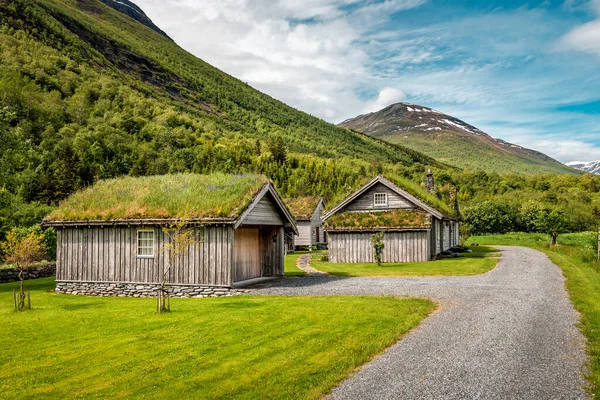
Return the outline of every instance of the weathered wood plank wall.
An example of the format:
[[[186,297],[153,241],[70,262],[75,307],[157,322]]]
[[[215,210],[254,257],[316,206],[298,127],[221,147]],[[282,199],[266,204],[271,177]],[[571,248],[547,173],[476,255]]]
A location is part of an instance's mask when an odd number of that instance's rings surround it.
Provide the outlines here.
[[[303,246],[316,245],[322,243],[326,243],[326,240],[323,228],[323,224],[321,217],[324,208],[321,202],[319,203],[310,219],[311,220],[297,220],[296,224],[300,235],[294,237],[294,246]],[[319,237],[317,237],[317,228],[318,232]]]
[[[434,221],[436,227],[435,232],[436,255],[440,253],[442,251],[443,233],[442,224],[440,220],[436,219],[432,220]]]
[[[308,246],[314,243],[312,239],[313,235],[312,231],[311,221],[298,221],[296,224],[300,235],[294,237],[294,244],[297,246]]]
[[[161,283],[165,268],[168,264],[168,254],[161,250],[166,239],[161,229],[157,227],[152,229],[155,233],[153,257],[137,257],[137,227],[104,227],[74,228],[70,227],[57,229],[57,281]],[[197,243],[192,245],[187,251],[170,270],[168,282],[179,284],[206,284],[227,286],[231,284],[231,264],[233,260],[233,228],[229,226],[198,227],[194,230]]]
[[[235,239],[234,252],[235,256],[234,263],[234,282],[242,281],[248,279],[259,277],[262,275],[260,248],[260,241],[259,228],[244,227],[235,230],[234,235]]]
[[[451,247],[451,243],[450,238],[451,237],[450,232],[450,222],[448,221],[444,221],[442,222],[443,230],[443,242],[442,251],[446,251],[447,250]]]
[[[284,272],[284,259],[285,255],[284,246],[285,235],[283,227],[261,227],[261,240],[260,247],[262,270],[263,276],[281,276]]]
[[[428,261],[430,258],[430,235],[429,230],[417,231],[386,232],[384,236],[384,247],[382,259],[383,262],[413,262]],[[344,263],[375,262],[372,245],[370,241],[372,233],[366,232],[327,232],[329,261],[336,263]]]
[[[452,246],[458,246],[459,244],[460,235],[459,228],[459,222],[452,222],[452,234],[453,242]]]
[[[314,212],[311,218],[311,241],[312,245],[318,245],[316,244],[326,243],[326,239],[323,228],[323,223],[321,217],[324,210],[323,202],[319,202],[319,203]],[[317,229],[318,231],[318,238],[317,235]]]
[[[437,255],[437,247],[438,247],[436,239],[438,230],[439,229],[436,222],[435,218],[432,218],[431,227],[429,231],[429,243],[430,247],[429,252],[430,252],[429,256],[431,260],[432,259]]]

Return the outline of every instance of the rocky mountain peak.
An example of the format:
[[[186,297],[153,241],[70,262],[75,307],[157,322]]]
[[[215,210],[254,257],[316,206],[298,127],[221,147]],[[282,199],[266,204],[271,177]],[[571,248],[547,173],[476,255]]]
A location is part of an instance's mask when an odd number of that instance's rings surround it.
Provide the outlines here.
[[[539,151],[532,150],[490,135],[478,128],[462,120],[429,107],[405,102],[400,102],[388,106],[376,112],[360,115],[338,124],[343,127],[394,143],[400,144],[462,168],[492,170],[501,173],[511,172],[516,173],[573,173],[573,170]]]
[[[576,161],[572,162],[566,163],[566,165],[579,170],[582,171],[598,175],[600,175],[600,161],[584,162],[579,161]]]
[[[100,0],[101,2],[118,11],[132,18],[155,31],[156,32],[170,39],[168,35],[154,24],[150,18],[145,14],[143,10],[134,3],[128,0]]]

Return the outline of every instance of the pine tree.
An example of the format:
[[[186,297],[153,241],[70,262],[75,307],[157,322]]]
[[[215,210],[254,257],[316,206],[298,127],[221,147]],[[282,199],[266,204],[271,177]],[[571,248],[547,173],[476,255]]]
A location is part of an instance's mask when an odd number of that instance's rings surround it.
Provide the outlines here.
[[[255,144],[255,154],[256,156],[260,156],[261,154],[261,144],[259,139],[256,139]]]
[[[57,158],[56,167],[54,171],[55,186],[56,192],[56,199],[61,199],[65,198],[75,190],[78,188],[79,175],[78,166],[80,161],[70,145],[62,145],[57,152]]]
[[[287,151],[285,143],[281,136],[277,136],[276,138],[269,141],[269,149],[271,153],[274,160],[279,164],[281,164],[285,162],[287,158]]]

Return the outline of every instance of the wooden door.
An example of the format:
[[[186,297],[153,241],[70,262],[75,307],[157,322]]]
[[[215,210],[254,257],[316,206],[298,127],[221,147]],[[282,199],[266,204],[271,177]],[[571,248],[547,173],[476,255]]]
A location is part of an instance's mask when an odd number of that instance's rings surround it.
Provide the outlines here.
[[[235,230],[234,243],[234,251],[235,267],[234,280],[235,282],[254,278],[262,276],[260,257],[259,232],[259,228],[239,228]]]

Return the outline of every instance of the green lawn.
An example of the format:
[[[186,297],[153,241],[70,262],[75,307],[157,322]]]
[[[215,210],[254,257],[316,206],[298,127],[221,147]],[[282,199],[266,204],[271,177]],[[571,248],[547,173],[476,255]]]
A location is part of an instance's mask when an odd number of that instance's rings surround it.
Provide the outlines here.
[[[515,234],[474,237],[470,240],[482,244],[505,245],[517,245],[537,249],[547,254],[551,260],[561,268],[567,280],[566,285],[573,305],[581,314],[581,329],[588,341],[588,347],[591,358],[590,373],[588,377],[591,385],[591,391],[596,397],[600,395],[600,264],[596,259],[596,251],[593,243],[597,240],[597,234],[592,232],[559,235],[558,246],[550,247],[550,239],[548,235],[536,234]]]
[[[300,255],[304,254],[308,254],[311,252],[303,251],[297,251],[286,255],[284,262],[284,274],[287,276],[306,276],[306,273],[297,267],[297,261]]]
[[[496,249],[485,246],[473,247],[473,253],[462,253],[458,258],[424,262],[400,263],[383,263],[380,267],[375,263],[333,263],[320,261],[320,257],[315,257],[310,261],[310,265],[315,269],[326,272],[332,275],[343,276],[446,276],[455,275],[460,276],[481,274],[489,271],[495,267],[498,261]]]
[[[156,314],[154,299],[106,298],[60,295],[52,293],[53,279],[47,278],[25,282],[32,293],[32,310],[19,313],[12,310],[12,290],[17,284],[1,284],[0,290],[0,398],[116,398],[236,398],[319,399],[356,368],[381,352],[414,327],[434,309],[434,303],[428,300],[385,297],[270,297],[248,296],[201,299],[174,299],[171,313]]]

